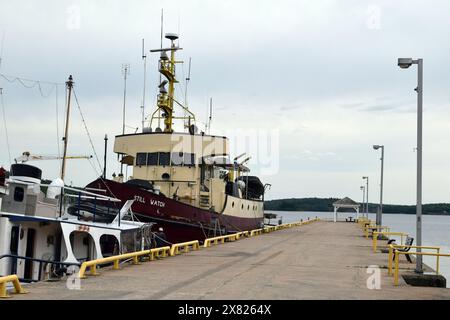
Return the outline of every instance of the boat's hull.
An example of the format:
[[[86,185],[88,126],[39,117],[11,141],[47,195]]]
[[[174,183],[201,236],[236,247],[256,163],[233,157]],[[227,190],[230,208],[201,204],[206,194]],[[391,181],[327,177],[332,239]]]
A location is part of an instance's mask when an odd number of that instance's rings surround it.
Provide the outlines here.
[[[86,186],[90,188],[106,190],[106,194],[120,199],[122,205],[128,200],[134,199],[132,210],[135,215],[142,221],[156,222],[155,229],[163,227],[168,240],[170,243],[198,240],[202,241],[206,238],[215,236],[226,233],[231,233],[259,228],[263,222],[263,215],[255,215],[248,217],[244,217],[223,212],[219,213],[206,210],[177,201],[132,185],[117,182],[109,180],[97,179]]]

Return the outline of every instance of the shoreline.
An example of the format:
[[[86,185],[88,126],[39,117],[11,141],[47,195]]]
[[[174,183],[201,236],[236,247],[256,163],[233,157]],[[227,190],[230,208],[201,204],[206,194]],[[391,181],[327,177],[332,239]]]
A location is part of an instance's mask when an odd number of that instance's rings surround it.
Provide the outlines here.
[[[302,210],[278,210],[266,209],[268,210],[264,210],[264,212],[285,212],[290,213],[288,212],[294,213],[303,212],[322,213],[333,213],[333,211],[322,211]],[[441,213],[443,214],[435,213],[422,213],[422,215],[429,216],[450,216],[450,213]],[[415,215],[415,213],[391,213],[383,212],[383,215],[389,214],[390,215],[398,215],[402,214],[405,215]],[[340,214],[352,213],[356,213],[354,212],[343,212],[339,211]],[[377,214],[374,212],[369,212],[369,214]]]

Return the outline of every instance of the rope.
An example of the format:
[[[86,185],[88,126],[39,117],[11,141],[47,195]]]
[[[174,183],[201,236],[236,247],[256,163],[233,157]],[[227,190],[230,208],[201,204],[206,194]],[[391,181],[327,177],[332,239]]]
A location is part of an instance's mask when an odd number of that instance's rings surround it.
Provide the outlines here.
[[[7,81],[11,83],[18,82],[24,87],[28,89],[31,89],[37,86],[42,97],[45,98],[49,97],[50,95],[53,91],[58,85],[65,85],[61,83],[59,83],[37,80],[22,78],[15,76],[11,76],[3,74],[0,73],[0,76]],[[45,94],[43,91],[42,84],[51,85],[51,87],[49,91]],[[33,83],[29,85],[25,82],[30,82]]]
[[[97,170],[97,169],[92,162],[90,158],[87,159],[92,168],[96,174],[97,176],[99,173]]]
[[[139,214],[133,212],[130,207],[131,215],[133,220],[133,222],[135,217],[136,221],[142,223],[142,221],[138,219],[140,215],[144,217],[146,216]],[[161,240],[170,245],[174,244],[170,242],[165,239],[164,239],[160,237],[154,232],[150,230],[149,230],[152,235],[157,238]],[[142,225],[141,229],[143,227]],[[146,224],[147,226],[147,223]]]
[[[0,88],[0,97],[2,109],[3,121],[4,121],[5,135],[8,153],[9,160],[10,166],[11,164],[11,156],[9,139],[7,127],[6,115],[5,111],[3,95],[3,90],[4,89]]]
[[[75,90],[73,89],[75,99],[80,115],[82,119],[83,125],[85,129],[87,135],[91,146],[95,157],[99,166],[100,170],[102,170],[102,166],[98,156],[95,148],[90,134],[88,128],[83,114],[81,110]],[[98,174],[97,170],[96,173]]]
[[[55,95],[56,114],[56,128],[57,144],[58,154],[58,158],[61,158],[60,146],[59,129],[59,122],[58,103],[58,89],[56,86]],[[59,173],[61,170],[61,163],[62,162],[58,161],[59,167]]]

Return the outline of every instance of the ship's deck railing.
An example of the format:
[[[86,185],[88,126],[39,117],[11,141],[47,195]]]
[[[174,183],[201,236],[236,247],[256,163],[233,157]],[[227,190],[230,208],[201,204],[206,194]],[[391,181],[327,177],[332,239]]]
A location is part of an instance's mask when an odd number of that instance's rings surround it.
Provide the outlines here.
[[[401,232],[384,232],[374,231],[373,234],[372,247],[373,245],[373,252],[375,252],[377,251],[378,241],[378,236],[382,235],[383,236],[400,236],[401,240],[401,245],[403,245],[404,241],[403,242],[404,237],[408,237],[409,234]]]
[[[389,253],[388,274],[390,275],[394,274],[394,285],[398,287],[399,281],[399,256],[402,254],[406,255],[406,254],[426,256],[436,256],[436,264],[435,273],[439,276],[439,269],[440,257],[450,257],[450,254],[440,253],[440,247],[430,246],[402,246],[390,245]],[[436,250],[436,252],[420,252],[414,251],[416,252],[407,251],[409,252],[394,250],[399,248],[406,248],[423,249],[427,249]],[[394,265],[392,268],[392,257],[394,254]]]
[[[17,275],[8,275],[10,276],[6,276],[0,277],[0,298],[7,298],[11,297],[8,293],[6,288],[6,284],[9,282],[13,283],[14,289],[14,293],[19,294],[23,294],[28,293],[22,287],[20,283]]]

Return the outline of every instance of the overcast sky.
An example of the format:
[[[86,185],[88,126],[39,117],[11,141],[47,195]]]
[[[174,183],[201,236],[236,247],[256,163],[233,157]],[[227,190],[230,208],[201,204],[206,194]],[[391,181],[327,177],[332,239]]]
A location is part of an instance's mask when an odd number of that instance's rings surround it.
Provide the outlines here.
[[[416,93],[417,69],[400,70],[396,65],[398,57],[424,58],[424,111],[423,202],[450,202],[450,64],[445,63],[449,56],[450,1],[324,1],[264,1],[260,0],[232,1],[137,1],[34,1],[0,0],[1,74],[62,83],[73,73],[78,98],[99,157],[103,158],[103,136],[110,135],[109,174],[118,170],[117,158],[112,152],[113,135],[121,133],[123,81],[121,71],[122,63],[129,63],[131,67],[128,84],[127,109],[127,126],[140,127],[143,80],[143,66],[141,56],[141,39],[145,38],[147,50],[159,47],[161,8],[165,15],[164,31],[180,33],[180,59],[187,61],[192,56],[191,82],[189,86],[189,105],[200,121],[205,122],[209,96],[214,98],[214,115],[211,133],[222,134],[244,130],[271,135],[277,154],[277,170],[268,173],[257,160],[251,166],[263,181],[274,185],[267,198],[350,196],[360,202],[363,175],[370,176],[370,201],[379,201],[380,153],[371,149],[373,144],[385,144],[385,203],[415,204],[416,154]],[[56,115],[56,97],[51,85],[41,84],[43,98],[37,86],[27,89],[17,81],[11,83],[0,76],[12,159],[26,150],[36,154],[57,154]],[[69,154],[93,154],[75,103],[71,115]],[[71,160],[68,166],[68,183],[84,185],[98,175],[86,160]],[[148,53],[147,112],[153,111],[157,89],[157,55]],[[0,125],[0,164],[9,166],[4,124]],[[45,177],[52,178],[58,175],[58,161],[34,162],[43,169]],[[59,130],[61,136],[64,107],[64,85],[58,87]],[[186,65],[178,69],[181,80],[187,76]],[[184,86],[177,87],[178,96],[182,99]]]

